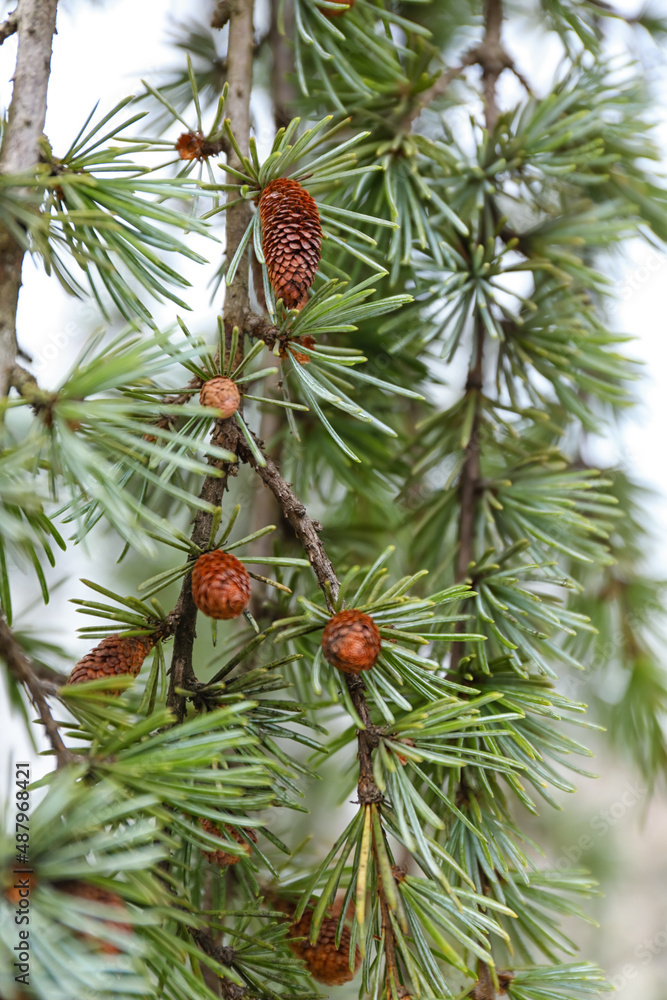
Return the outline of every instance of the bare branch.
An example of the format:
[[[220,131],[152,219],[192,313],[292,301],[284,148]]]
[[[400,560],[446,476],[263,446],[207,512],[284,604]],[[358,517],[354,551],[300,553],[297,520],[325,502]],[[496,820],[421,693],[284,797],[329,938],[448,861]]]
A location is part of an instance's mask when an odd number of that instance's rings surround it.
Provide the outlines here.
[[[0,26],[0,45],[8,38],[12,36],[17,31],[18,25],[18,20],[17,11],[16,9],[9,14],[7,18]]]
[[[40,668],[27,656],[4,619],[0,616],[0,655],[13,675],[26,689],[31,701],[39,715],[60,767],[76,759],[74,755],[65,747],[59,732],[59,725],[54,719],[46,698],[46,693],[55,693],[56,687],[39,679]]]
[[[498,115],[496,100],[496,86],[499,75],[508,68],[516,77],[530,95],[532,91],[529,83],[501,42],[502,4],[489,0],[486,5],[485,16],[485,30],[483,40],[463,55],[459,65],[443,72],[436,80],[432,86],[420,94],[414,106],[403,120],[401,128],[408,128],[424,109],[438,97],[444,94],[452,82],[464,72],[466,68],[476,65],[481,66],[487,129],[491,131],[495,126]]]
[[[428,89],[422,92],[413,107],[403,120],[402,128],[407,129],[413,120],[417,118],[425,108],[429,105],[438,97],[444,94],[452,82],[462,74],[465,69],[477,63],[477,48],[471,50],[462,57],[460,64],[443,72]]]
[[[262,467],[258,465],[254,456],[245,441],[238,440],[238,454],[243,461],[252,466],[265,484],[272,492],[285,517],[293,527],[298,538],[305,551],[317,578],[318,583],[324,594],[329,610],[333,613],[333,602],[339,593],[340,585],[330,560],[319,537],[321,524],[308,515],[306,508],[293,491],[290,484],[284,480],[272,459],[264,454],[266,465]],[[263,443],[258,440],[258,446],[262,449]]]
[[[217,1],[210,23],[211,27],[217,29],[222,29],[229,21],[236,7],[236,0],[217,0]]]
[[[474,559],[474,539],[479,489],[481,477],[480,462],[480,435],[483,395],[485,328],[481,317],[477,315],[475,321],[472,356],[466,386],[466,394],[475,396],[472,427],[459,480],[459,506],[460,510],[456,572],[457,581],[465,580],[469,573],[469,568]],[[478,49],[478,59],[482,58],[479,53],[484,53],[482,65],[482,78],[484,93],[484,107],[487,129],[492,132],[498,116],[496,89],[498,78],[505,64],[501,39],[501,30],[503,14],[502,0],[487,0],[485,15],[485,37]],[[450,675],[455,673],[464,650],[464,643],[454,643],[451,650]]]
[[[250,132],[250,99],[253,69],[253,0],[236,0],[230,12],[229,36],[227,62],[229,90],[227,110],[241,149],[247,151]],[[178,623],[174,633],[174,644],[167,704],[180,722],[184,717],[185,701],[177,692],[177,688],[192,688],[196,683],[192,660],[196,631],[197,609],[192,596],[191,574],[186,574],[174,615]],[[237,325],[243,330],[245,317],[250,312],[248,291],[249,273],[247,254],[237,270],[233,284],[226,292],[223,316],[226,346],[230,346],[233,327]],[[231,260],[245,232],[251,211],[249,205],[241,203],[231,207],[226,214],[226,257]],[[220,506],[230,475],[236,474],[235,464],[211,462],[223,470],[223,476],[207,476],[199,497],[216,506]],[[238,428],[234,418],[216,422],[212,438],[215,444],[234,452],[238,435]],[[197,511],[191,538],[202,549],[208,545],[212,524],[212,513]],[[230,165],[240,167],[235,154],[230,154]]]
[[[40,140],[44,126],[53,34],[55,30],[57,0],[21,0],[20,8],[9,16],[16,18],[19,40],[12,101],[10,105],[8,123],[0,156],[0,173],[17,174],[30,170],[38,161]],[[0,227],[0,397],[8,394],[10,376],[18,350],[16,331],[16,315],[24,251],[6,229]]]

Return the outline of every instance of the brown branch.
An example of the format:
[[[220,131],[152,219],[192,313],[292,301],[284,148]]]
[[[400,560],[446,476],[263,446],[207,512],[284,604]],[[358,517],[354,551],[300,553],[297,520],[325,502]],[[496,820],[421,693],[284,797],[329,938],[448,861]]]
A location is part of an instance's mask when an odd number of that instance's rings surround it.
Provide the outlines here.
[[[8,38],[12,36],[18,29],[18,20],[17,11],[16,9],[9,14],[7,18],[0,26],[0,45]]]
[[[309,560],[326,601],[328,609],[333,614],[335,601],[341,585],[319,536],[321,525],[309,516],[306,508],[280,473],[275,463],[263,450],[263,443],[255,438],[257,444],[266,462],[264,466],[259,466],[248,444],[240,438],[237,445],[239,458],[253,468],[273,494],[284,516],[292,526]],[[365,687],[361,678],[345,674],[344,679],[355,709],[365,728],[358,731],[358,755],[360,770],[358,785],[359,802],[363,804],[382,801],[383,797],[373,779],[372,752],[378,745],[378,730],[372,722],[365,696]]]
[[[474,543],[477,506],[481,476],[481,453],[480,442],[482,407],[484,349],[485,330],[482,318],[476,315],[475,322],[473,354],[466,385],[466,395],[474,395],[474,411],[472,425],[459,480],[458,493],[460,509],[458,536],[458,549],[456,565],[456,582],[467,580],[475,555]],[[453,679],[465,648],[465,642],[452,643],[448,675]],[[455,631],[465,631],[465,622],[458,622]]]
[[[250,131],[250,99],[253,69],[253,0],[235,0],[230,16],[227,62],[229,90],[227,109],[238,143],[243,151],[247,150]],[[177,693],[177,688],[192,688],[197,682],[192,663],[193,650],[196,633],[197,609],[192,596],[191,574],[186,574],[175,611],[178,622],[175,632],[167,705],[174,713],[177,721],[182,721],[185,713],[185,699]],[[233,326],[242,327],[249,311],[248,290],[248,264],[246,255],[238,267],[233,284],[226,292],[223,314],[226,346],[229,350]],[[226,257],[231,260],[243,236],[249,220],[250,206],[244,202],[231,207],[226,214]],[[236,474],[236,465],[211,461],[222,470],[222,476],[207,476],[199,496],[216,507],[220,506],[230,475]],[[237,423],[232,419],[217,421],[212,437],[215,444],[234,452],[238,433]],[[204,548],[208,545],[214,516],[207,511],[197,511],[191,538],[197,546]],[[235,154],[230,156],[230,164],[239,168]]]
[[[469,995],[472,1000],[495,1000],[496,996],[496,986],[494,982],[490,967],[486,962],[479,960],[477,972],[478,978],[476,983]]]
[[[59,725],[54,719],[46,698],[46,693],[54,694],[56,690],[54,685],[46,683],[39,678],[40,669],[25,653],[4,619],[0,616],[0,658],[4,659],[15,679],[25,687],[32,703],[39,714],[47,736],[56,756],[59,769],[77,758],[65,746],[59,733]]]
[[[472,353],[466,386],[466,395],[473,395],[474,412],[472,425],[459,483],[459,497],[460,509],[456,579],[461,582],[468,576],[475,559],[475,523],[477,518],[479,498],[482,487],[481,464],[481,431],[483,404],[485,326],[478,309],[475,316]],[[502,47],[501,34],[503,15],[503,0],[485,0],[485,36],[479,48],[486,128],[490,134],[495,128],[499,114],[496,94],[498,78],[507,66],[507,55]],[[494,967],[480,959],[477,970],[477,981],[469,996],[475,1000],[495,1000],[499,986],[499,979]],[[456,673],[465,645],[460,642],[452,645],[449,676]],[[464,769],[459,782],[457,798],[464,798],[468,788]],[[483,894],[489,890],[489,884],[485,871],[478,865],[479,877]],[[457,630],[462,631],[465,626],[462,622]],[[482,912],[486,909],[480,905]],[[474,587],[474,571],[472,581]]]
[[[334,610],[333,603],[339,592],[340,585],[331,562],[319,537],[322,525],[310,517],[305,506],[298,498],[292,489],[290,484],[284,480],[272,459],[264,454],[266,466],[259,466],[252,452],[244,440],[238,440],[238,457],[253,468],[273,494],[284,516],[292,526],[306,554],[315,573],[319,585],[323,592],[330,612]],[[258,446],[262,451],[262,441],[257,441]]]
[[[517,78],[528,93],[532,92],[529,83],[501,42],[502,10],[502,0],[487,0],[485,11],[485,27],[483,40],[463,55],[458,65],[443,72],[428,89],[419,94],[416,103],[402,121],[401,128],[408,129],[421,112],[438,97],[444,94],[452,82],[471,66],[476,65],[482,67],[482,80],[487,130],[492,131],[497,121],[498,113],[496,94],[497,79],[505,69],[509,69]]]
[[[210,26],[215,29],[222,29],[229,21],[236,8],[236,0],[217,0],[215,8],[210,21]]]
[[[460,475],[458,491],[460,509],[456,571],[456,582],[465,581],[475,557],[475,525],[481,476],[480,461],[480,440],[483,393],[485,329],[481,316],[477,314],[475,318],[472,355],[466,385],[466,395],[474,396],[474,412],[471,430]],[[503,15],[502,0],[486,0],[484,40],[478,48],[478,59],[481,63],[486,126],[490,132],[494,129],[498,115],[496,92],[498,78],[505,65],[501,40],[501,30]],[[451,651],[449,675],[453,676],[456,672],[465,647],[463,643],[453,643]],[[462,622],[457,630],[462,631],[464,626]]]
[[[340,585],[333,567],[319,536],[321,525],[309,516],[305,506],[298,498],[289,484],[284,480],[272,459],[264,454],[266,465],[260,467],[246,442],[240,440],[237,447],[239,458],[253,467],[275,498],[285,517],[292,526],[307,555],[330,611],[334,611],[333,602],[339,593]],[[372,722],[362,677],[345,674],[343,678],[353,705],[364,727],[357,732],[359,770],[358,787],[358,802],[364,806],[383,802],[384,798],[374,779],[372,754],[380,740],[379,729]],[[388,995],[397,1000],[402,996],[395,939],[386,895],[379,875],[379,892],[383,931]],[[262,449],[262,442],[257,440],[258,448]]]
[[[486,125],[489,132],[493,131],[497,122],[498,112],[496,88],[498,79],[505,68],[511,67],[512,63],[502,45],[501,38],[501,33],[503,14],[502,0],[486,0],[485,11],[485,30],[484,39],[479,51],[479,61],[482,68],[482,79]]]
[[[232,947],[218,945],[211,936],[205,932],[195,928],[190,928],[190,934],[201,951],[221,964],[228,967],[232,967],[236,952]],[[211,973],[211,981],[208,988],[221,987],[223,997],[227,1000],[240,1000],[247,992],[247,987],[237,984],[226,978],[218,976],[209,966],[205,966],[204,975],[206,979],[206,972]]]
[[[39,143],[44,126],[53,34],[55,30],[57,0],[21,0],[20,8],[9,16],[16,18],[19,39],[12,100],[10,107],[7,127],[0,156],[0,172],[7,174],[20,174],[33,168],[39,159]],[[4,227],[0,227],[0,397],[8,394],[10,376],[18,351],[16,328],[16,316],[20,286],[24,249]]]
[[[477,46],[464,54],[459,65],[444,71],[429,88],[420,93],[417,100],[411,110],[404,118],[401,124],[401,129],[407,130],[415,119],[420,115],[422,111],[436,99],[444,94],[452,82],[461,75],[469,67],[478,62]]]

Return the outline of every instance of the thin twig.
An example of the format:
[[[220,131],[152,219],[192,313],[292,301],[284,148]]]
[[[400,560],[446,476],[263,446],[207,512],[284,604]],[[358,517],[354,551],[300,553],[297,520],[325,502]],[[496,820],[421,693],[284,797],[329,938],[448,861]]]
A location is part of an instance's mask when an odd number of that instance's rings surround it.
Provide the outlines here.
[[[468,577],[475,555],[475,532],[481,484],[481,430],[483,407],[484,353],[486,336],[484,323],[478,311],[475,317],[472,353],[466,386],[466,394],[473,396],[474,413],[471,430],[459,481],[459,499],[460,511],[458,537],[459,545],[456,568],[456,580],[460,581]],[[482,86],[486,128],[491,135],[498,121],[497,86],[499,76],[508,65],[508,57],[502,45],[501,34],[503,15],[502,0],[485,0],[485,36],[478,50],[478,61],[482,68]],[[492,965],[480,959],[477,968],[477,982],[469,995],[477,1000],[495,1000],[498,983],[497,975]],[[455,676],[465,645],[460,642],[452,645],[449,676]],[[468,790],[464,771],[458,786],[459,798]],[[488,888],[488,880],[485,872],[478,866],[482,892]]]
[[[444,94],[452,82],[461,75],[469,67],[477,63],[477,47],[464,54],[459,65],[444,71],[429,88],[419,94],[416,102],[401,123],[401,128],[407,130],[420,113],[436,99]]]
[[[210,24],[213,29],[222,29],[229,21],[236,7],[236,0],[218,0],[211,18]]]
[[[40,141],[44,126],[53,34],[55,30],[57,0],[22,0],[19,10],[9,17],[16,17],[19,40],[12,101],[9,110],[8,121],[0,157],[0,172],[6,174],[20,174],[30,170],[38,162]],[[0,226],[0,397],[8,395],[11,372],[18,352],[16,329],[16,318],[24,249],[5,228]]]
[[[271,490],[284,516],[293,527],[315,573],[318,583],[324,594],[329,610],[333,613],[335,600],[341,588],[332,564],[319,537],[321,524],[310,517],[305,506],[296,495],[288,482],[284,480],[272,459],[264,454],[266,464],[260,467],[246,442],[238,440],[238,454],[240,459],[253,467],[264,483]],[[256,439],[259,449],[263,447],[262,442]]]
[[[330,611],[334,611],[334,602],[340,590],[340,585],[332,564],[319,537],[321,525],[310,517],[305,506],[294,493],[290,484],[284,480],[272,459],[264,454],[262,442],[254,438],[266,462],[264,466],[259,465],[246,442],[240,439],[237,446],[239,458],[253,467],[264,483],[271,491],[286,518],[292,526],[307,555]],[[363,806],[384,802],[384,798],[374,779],[372,754],[379,744],[379,729],[372,723],[363,681],[360,677],[344,674],[343,678],[355,709],[364,727],[357,731],[357,757],[359,762],[358,801]],[[396,943],[385,891],[381,879],[379,883],[387,982],[390,997],[395,1000],[401,996],[400,974],[398,969]]]
[[[487,129],[491,132],[496,124],[498,113],[496,98],[496,86],[498,78],[505,69],[511,70],[528,93],[532,93],[529,83],[501,42],[502,3],[487,2],[485,13],[485,28],[483,40],[465,53],[458,65],[443,72],[428,89],[419,94],[415,103],[401,123],[401,129],[408,129],[413,121],[438,97],[444,94],[452,82],[471,66],[477,65],[482,68],[485,112]]]
[[[256,445],[262,453],[266,464],[260,467],[246,442],[240,439],[237,445],[239,458],[253,468],[273,494],[284,516],[292,526],[310,562],[330,612],[334,612],[334,603],[339,593],[340,585],[332,564],[319,536],[321,524],[310,517],[305,506],[295,494],[290,484],[281,475],[274,461],[264,453],[262,442],[255,437]],[[378,744],[377,728],[372,723],[365,695],[365,687],[361,678],[344,674],[344,679],[356,712],[365,727],[358,731],[358,757],[360,765],[358,788],[359,802],[363,804],[381,801],[383,797],[374,781],[371,754]]]
[[[12,36],[18,30],[18,19],[17,10],[10,13],[4,22],[0,26],[0,45],[8,38]]]
[[[32,703],[38,712],[48,738],[56,756],[59,768],[74,760],[75,756],[65,746],[59,733],[59,725],[54,719],[46,698],[46,692],[53,693],[55,689],[53,685],[44,683],[38,676],[39,669],[25,653],[4,619],[0,616],[0,658],[4,659],[14,678],[25,687]]]
[[[250,132],[250,95],[252,87],[253,59],[253,0],[236,0],[230,15],[227,65],[229,89],[227,112],[233,124],[235,135],[242,150],[247,149]],[[177,693],[177,688],[192,688],[196,683],[192,660],[196,631],[197,609],[192,596],[191,576],[188,572],[184,580],[175,613],[179,621],[175,631],[167,706],[174,712],[177,721],[182,721],[185,713],[185,699]],[[238,267],[233,284],[226,292],[223,315],[226,346],[229,350],[233,327],[237,325],[241,328],[249,311],[247,255]],[[231,260],[243,236],[249,220],[250,207],[243,202],[231,207],[226,214],[226,256]],[[235,464],[212,462],[222,470],[222,476],[207,476],[199,497],[216,507],[220,506],[230,476],[236,473]],[[234,453],[238,432],[236,421],[231,419],[216,421],[212,439],[215,444]],[[205,549],[208,545],[214,516],[207,511],[197,511],[191,538],[197,546]],[[234,155],[230,155],[230,165],[240,167]]]
[[[466,385],[466,395],[474,397],[474,409],[471,429],[459,480],[458,493],[460,513],[458,535],[458,549],[456,567],[456,582],[467,580],[475,556],[474,543],[477,505],[481,476],[480,460],[481,456],[480,438],[481,430],[485,329],[481,317],[476,316],[475,321],[473,354]],[[456,672],[465,647],[464,642],[454,642],[451,648],[449,675],[453,678]],[[464,631],[465,623],[460,621],[457,625],[456,631]]]

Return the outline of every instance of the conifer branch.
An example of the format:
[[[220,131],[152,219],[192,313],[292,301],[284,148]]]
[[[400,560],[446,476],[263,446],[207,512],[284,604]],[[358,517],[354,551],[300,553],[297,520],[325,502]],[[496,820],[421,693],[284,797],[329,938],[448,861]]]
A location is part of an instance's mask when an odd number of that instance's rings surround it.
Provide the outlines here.
[[[39,156],[39,143],[44,126],[53,34],[55,30],[57,0],[22,0],[20,7],[9,17],[15,19],[19,40],[12,101],[9,109],[8,122],[0,155],[0,173],[19,174],[28,171],[37,163]],[[16,317],[24,251],[6,228],[0,226],[0,397],[7,395],[10,385],[10,375],[19,351],[16,333]]]
[[[239,458],[253,468],[273,494],[285,517],[293,527],[298,538],[315,573],[318,584],[322,590],[329,609],[333,614],[333,604],[340,588],[336,573],[320,539],[321,524],[310,517],[305,506],[298,498],[287,481],[282,477],[274,461],[263,452],[266,464],[260,467],[247,444],[240,438],[237,444]],[[258,446],[262,451],[263,443],[256,439]]]
[[[466,385],[466,394],[474,394],[474,414],[459,485],[459,502],[460,506],[456,578],[459,582],[465,579],[475,558],[475,526],[481,480],[481,428],[484,376],[485,326],[477,308],[474,322],[472,355]],[[501,42],[501,31],[503,16],[502,0],[486,0],[484,40],[478,50],[484,55],[478,57],[482,67],[482,79],[485,121],[489,135],[495,130],[498,114],[496,87],[499,76],[505,67],[504,52]],[[497,980],[495,973],[487,962],[480,959],[478,963],[478,979],[471,994],[476,1000],[495,1000]],[[464,649],[464,643],[454,643],[451,649],[450,674],[456,671]],[[478,871],[483,890],[489,888],[485,872],[479,866]],[[459,793],[466,787],[465,772],[459,784]]]
[[[38,675],[39,669],[25,653],[4,619],[0,616],[0,658],[4,659],[9,669],[17,681],[23,685],[27,691],[31,701],[38,712],[48,738],[56,757],[59,768],[74,760],[75,756],[65,747],[59,731],[59,725],[54,719],[46,698],[46,693],[56,693],[56,686],[40,679]]]
[[[253,69],[253,0],[236,0],[229,17],[228,70],[229,96],[226,109],[242,150],[247,150],[250,133],[250,99]],[[169,690],[167,704],[180,722],[184,717],[185,701],[176,688],[191,687],[197,682],[191,662],[196,632],[197,609],[192,596],[191,574],[186,574],[174,613],[179,622],[175,630]],[[234,281],[226,293],[223,313],[226,347],[230,345],[233,326],[242,326],[245,315],[249,312],[248,293],[248,265],[246,256],[237,269]],[[226,214],[226,256],[230,261],[243,237],[249,218],[250,206],[242,202],[231,207]],[[220,506],[230,473],[235,474],[236,468],[225,462],[220,477],[207,476],[199,496],[215,506]],[[238,435],[236,422],[232,418],[216,422],[212,437],[214,443],[233,452]],[[198,510],[191,537],[194,544],[204,549],[208,544],[212,525],[212,514]],[[229,165],[238,168],[237,156],[232,151]]]
[[[472,356],[466,384],[466,394],[475,394],[474,411],[471,431],[459,482],[459,498],[460,510],[456,580],[460,582],[467,577],[470,565],[474,560],[474,535],[477,500],[481,477],[480,468],[480,432],[484,369],[485,328],[480,315],[476,314],[474,327]],[[486,126],[489,132],[493,132],[498,116],[496,88],[498,78],[504,67],[503,60],[498,54],[503,52],[501,40],[501,30],[503,15],[502,0],[487,0],[485,11],[485,35],[482,43],[477,50],[477,61],[481,61]],[[455,672],[463,652],[463,643],[454,643],[451,650],[450,672]],[[481,52],[487,53],[482,60]]]
[[[8,38],[12,36],[17,31],[18,25],[18,21],[17,10],[10,13],[4,22],[0,26],[0,45]]]
[[[341,585],[318,535],[321,525],[309,517],[305,505],[299,500],[270,457],[264,455],[266,464],[260,467],[245,441],[238,440],[238,454],[241,459],[251,465],[271,491],[288,521],[292,524],[312,566],[330,611],[334,611],[334,602]],[[356,711],[365,727],[357,731],[357,757],[359,762],[358,799],[361,805],[368,806],[385,800],[374,779],[372,754],[379,744],[379,729],[372,723],[363,681],[359,676],[344,674],[343,678]],[[387,991],[390,1000],[399,1000],[402,995],[395,937],[392,925],[387,895],[380,875],[378,884],[383,928]],[[262,442],[257,440],[258,447],[262,449]]]
[[[495,125],[498,114],[496,98],[496,86],[499,75],[508,68],[517,78],[529,94],[532,92],[529,82],[517,67],[515,61],[501,44],[502,3],[487,3],[485,11],[485,27],[483,41],[464,53],[459,64],[443,72],[430,87],[420,94],[414,106],[403,121],[402,128],[406,128],[436,99],[445,93],[452,82],[460,76],[467,68],[477,65],[482,68],[485,113],[487,129],[491,132]]]

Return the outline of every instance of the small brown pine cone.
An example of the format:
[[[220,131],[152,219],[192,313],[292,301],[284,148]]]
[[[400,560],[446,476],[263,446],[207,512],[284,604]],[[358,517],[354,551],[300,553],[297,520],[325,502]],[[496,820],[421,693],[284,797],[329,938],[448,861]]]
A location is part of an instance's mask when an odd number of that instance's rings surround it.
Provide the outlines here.
[[[277,298],[282,298],[286,308],[301,310],[308,301],[308,289],[312,284],[320,259],[322,233],[317,205],[311,195],[294,179],[280,178],[270,182],[264,189],[258,204],[263,231],[262,247],[272,287]]]
[[[204,143],[204,138],[201,132],[186,132],[181,134],[175,144],[175,147],[181,159],[188,160],[203,159],[202,150]]]
[[[232,854],[222,850],[209,851],[202,849],[202,852],[209,862],[222,868],[234,865],[241,860],[240,855]],[[243,849],[248,856],[251,852],[251,847],[237,829],[225,823],[225,830]],[[219,827],[213,821],[200,816],[199,823],[207,834],[217,837],[222,837]],[[254,844],[258,838],[252,829],[244,828],[244,832]]]
[[[127,906],[120,896],[111,891],[80,880],[67,880],[56,883],[56,887],[59,891],[76,897],[105,905],[116,907],[123,910]],[[121,950],[109,942],[99,940],[94,934],[80,933],[81,938],[93,941],[98,941],[101,952],[108,954],[119,954]],[[133,930],[132,925],[116,921],[104,920],[103,923],[129,934]]]
[[[201,406],[214,407],[218,409],[223,420],[230,417],[238,410],[241,397],[238,387],[231,379],[221,376],[217,376],[205,382],[201,389],[199,398]]]
[[[381,651],[381,636],[375,623],[370,616],[354,609],[347,609],[339,612],[330,619],[324,628],[321,645],[326,659],[334,666],[344,672],[355,674],[371,669],[376,663]]]
[[[248,605],[251,594],[251,582],[248,572],[240,560],[233,555],[219,549],[201,555],[196,561],[192,573],[192,592],[194,601],[199,610],[211,618],[225,620],[239,617]]]
[[[174,146],[182,160],[194,160],[203,161],[214,155],[218,155],[222,149],[221,143],[208,141],[200,131],[192,131],[181,134]]]
[[[340,17],[347,13],[349,9],[350,9],[354,6],[355,0],[333,0],[337,3],[346,3],[348,6],[339,11],[335,11],[330,8],[318,8],[328,19]]]
[[[137,676],[145,659],[155,643],[151,636],[126,637],[113,635],[107,637],[81,659],[74,668],[67,682],[71,684],[107,677],[125,674]]]
[[[343,927],[339,947],[334,946],[338,921],[337,917],[328,917],[323,920],[316,944],[310,944],[309,937],[313,911],[306,910],[299,921],[291,925],[289,947],[296,956],[304,961],[308,971],[316,981],[329,985],[341,985],[353,979],[361,963],[361,954],[357,947],[355,951],[354,970],[349,967],[349,955],[351,932],[347,927]],[[303,940],[292,940],[300,937]]]

